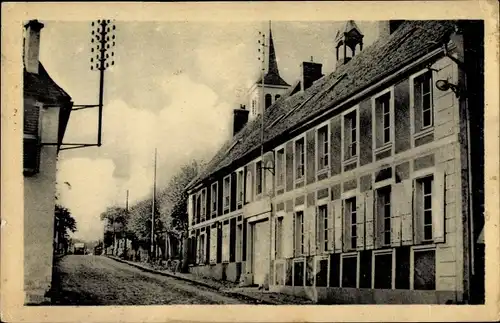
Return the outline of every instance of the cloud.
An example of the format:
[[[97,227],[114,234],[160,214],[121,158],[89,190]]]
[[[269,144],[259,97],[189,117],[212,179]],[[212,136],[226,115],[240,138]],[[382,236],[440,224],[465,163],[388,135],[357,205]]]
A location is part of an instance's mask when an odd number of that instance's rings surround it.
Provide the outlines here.
[[[208,86],[194,81],[185,73],[157,78],[155,93],[163,92],[171,99],[156,113],[145,107],[133,106],[118,97],[105,105],[103,115],[103,147],[88,149],[86,158],[82,158],[83,151],[61,154],[58,175],[58,183],[70,182],[72,189],[59,185],[62,204],[69,208],[78,222],[78,231],[76,236],[85,239],[98,239],[102,237],[102,224],[98,216],[110,205],[125,205],[126,189],[130,190],[130,205],[151,196],[153,178],[154,148],[158,150],[158,165],[157,169],[158,187],[163,187],[181,166],[193,159],[209,159],[230,135],[232,106],[220,100],[218,95]],[[96,133],[96,110],[88,113],[72,115],[65,140],[82,141],[94,141]]]

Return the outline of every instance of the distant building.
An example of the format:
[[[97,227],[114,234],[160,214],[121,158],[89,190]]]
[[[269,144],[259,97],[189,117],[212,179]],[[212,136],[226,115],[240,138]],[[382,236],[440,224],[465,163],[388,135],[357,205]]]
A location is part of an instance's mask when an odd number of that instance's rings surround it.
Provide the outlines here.
[[[447,303],[480,302],[484,294],[484,244],[478,239],[484,222],[483,209],[484,201],[482,168],[484,145],[482,137],[484,104],[483,67],[483,28],[481,22],[421,21],[381,21],[379,39],[363,50],[363,34],[354,21],[349,21],[337,34],[335,41],[337,66],[335,71],[323,77],[320,64],[303,63],[303,78],[264,109],[264,154],[261,160],[260,118],[249,120],[215,156],[201,175],[188,186],[188,202],[191,272],[220,279],[267,286],[272,290],[337,303]],[[471,153],[479,158],[471,163]]]
[[[39,60],[40,32],[44,25],[36,20],[32,20],[25,25],[24,46],[24,118],[23,129],[24,205],[24,286],[26,303],[39,303],[50,300],[45,296],[51,285],[52,274],[56,176],[56,167],[58,151],[68,122],[73,103],[70,96],[53,81]]]

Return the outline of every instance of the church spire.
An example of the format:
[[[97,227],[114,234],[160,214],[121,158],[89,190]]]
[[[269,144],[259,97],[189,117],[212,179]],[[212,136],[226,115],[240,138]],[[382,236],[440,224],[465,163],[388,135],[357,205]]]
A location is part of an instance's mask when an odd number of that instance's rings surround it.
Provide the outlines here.
[[[264,76],[264,84],[266,85],[287,86],[291,86],[283,80],[280,75],[279,72],[274,45],[273,37],[272,36],[271,21],[269,21],[269,35],[268,54],[266,58],[267,60],[267,70]],[[256,83],[263,83],[261,77]]]
[[[268,64],[268,74],[275,74],[279,77],[279,73],[274,46],[273,38],[272,36],[271,21],[269,21],[269,43]]]

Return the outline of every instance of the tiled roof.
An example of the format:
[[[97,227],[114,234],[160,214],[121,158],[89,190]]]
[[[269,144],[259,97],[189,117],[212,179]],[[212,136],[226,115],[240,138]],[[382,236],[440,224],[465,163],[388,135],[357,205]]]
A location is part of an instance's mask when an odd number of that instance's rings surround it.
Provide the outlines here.
[[[348,63],[337,68],[337,70],[314,83],[310,88],[287,97],[283,97],[265,111],[265,132],[264,143],[269,141],[296,128],[305,121],[330,109],[334,106],[396,71],[413,61],[441,46],[441,42],[453,28],[454,24],[450,21],[406,21],[391,35],[387,38],[378,40],[355,56]],[[187,188],[190,188],[253,152],[260,147],[260,137],[261,121],[259,117],[251,121],[235,136],[225,144],[208,164],[203,173]],[[236,140],[241,140],[229,152],[228,149]]]
[[[71,97],[61,88],[54,82],[45,69],[41,63],[39,63],[39,70],[38,74],[30,73],[24,69],[24,91],[25,95],[33,97],[42,102],[46,104],[57,104],[63,102],[67,102],[71,101]]]

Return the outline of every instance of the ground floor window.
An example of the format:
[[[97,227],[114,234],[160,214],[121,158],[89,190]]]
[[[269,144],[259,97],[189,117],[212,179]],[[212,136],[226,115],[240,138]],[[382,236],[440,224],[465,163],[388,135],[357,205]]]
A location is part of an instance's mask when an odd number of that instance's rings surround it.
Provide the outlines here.
[[[358,257],[357,253],[353,254],[347,254],[342,256],[342,264],[341,262],[342,270],[342,287],[357,288],[357,283],[358,273],[357,269],[358,263]]]
[[[413,250],[413,288],[416,290],[435,290],[435,275],[436,267],[435,250],[425,250]]]
[[[330,273],[329,286],[332,287],[340,287],[340,254],[336,253],[330,255]]]
[[[374,278],[373,287],[376,289],[392,289],[393,283],[393,250],[392,250],[378,252],[374,253],[373,272]]]
[[[411,247],[399,247],[395,249],[396,258],[395,261],[395,289],[410,289],[410,261]]]
[[[298,260],[294,261],[294,269],[293,278],[294,276],[293,285],[296,286],[304,286],[305,270],[305,266],[303,258],[302,260]]]
[[[316,281],[316,286],[321,287],[327,287],[328,285],[328,281],[329,267],[328,269],[329,259],[327,258],[321,258],[316,260],[316,278],[315,276]]]

